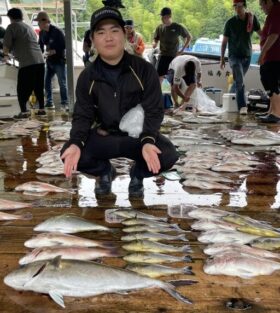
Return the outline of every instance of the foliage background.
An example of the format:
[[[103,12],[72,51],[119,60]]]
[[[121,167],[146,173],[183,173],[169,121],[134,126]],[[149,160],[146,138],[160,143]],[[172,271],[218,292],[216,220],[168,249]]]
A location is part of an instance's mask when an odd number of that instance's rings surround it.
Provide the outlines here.
[[[189,30],[193,37],[193,43],[198,37],[218,38],[223,32],[224,25],[227,19],[231,17],[234,13],[234,10],[232,6],[232,0],[154,0],[122,0],[122,3],[127,7],[120,10],[125,19],[133,19],[136,26],[137,31],[141,33],[147,43],[151,43],[153,38],[153,33],[157,25],[161,23],[160,15],[159,14],[161,9],[166,6],[172,8],[172,18],[174,22],[177,22],[183,25]],[[265,17],[259,6],[259,0],[247,0],[247,8],[255,14],[263,25]],[[102,6],[101,0],[89,0],[87,6],[87,10],[82,18],[90,20],[90,13]],[[254,35],[253,41],[258,43],[258,37]]]

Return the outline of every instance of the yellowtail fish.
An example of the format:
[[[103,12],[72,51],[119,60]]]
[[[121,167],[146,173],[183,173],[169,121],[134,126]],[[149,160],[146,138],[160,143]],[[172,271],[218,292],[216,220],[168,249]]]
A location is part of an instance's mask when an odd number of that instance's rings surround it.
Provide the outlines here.
[[[141,218],[135,218],[131,219],[128,219],[123,221],[122,224],[126,226],[143,225],[147,225],[153,227],[164,227],[177,229],[181,230],[179,226],[176,224],[171,224],[167,222],[164,222],[152,220]]]
[[[176,256],[158,253],[132,253],[123,257],[124,260],[131,263],[135,263],[154,264],[166,263],[183,262],[192,262],[192,258],[189,256]]]
[[[185,232],[183,233],[188,232],[179,228],[179,227],[175,229],[176,228],[168,227],[157,226],[141,225],[133,225],[135,226],[126,227],[121,230],[126,233],[146,232],[160,233],[175,232],[181,232],[179,233]]]
[[[249,225],[247,226],[241,226],[237,227],[237,230],[242,232],[259,236],[264,237],[280,237],[280,232],[274,229],[262,228],[252,226],[254,225]]]
[[[162,265],[129,265],[125,268],[131,271],[135,272],[141,275],[147,276],[153,278],[157,278],[163,276],[167,276],[177,274],[179,274],[194,275],[192,271],[191,272],[192,267],[187,266],[182,268],[178,268],[170,267]]]
[[[185,242],[189,240],[185,237],[185,234],[175,235],[171,235],[158,233],[146,232],[134,233],[124,236],[121,237],[121,240],[124,241],[130,241],[141,240],[145,239],[151,241],[173,241],[179,240]]]
[[[157,252],[161,253],[170,252],[191,252],[191,249],[189,245],[185,245],[180,247],[176,246],[159,243],[146,240],[138,240],[140,241],[135,241],[128,244],[123,245],[122,248],[128,251],[134,251],[153,252]]]
[[[248,243],[250,246],[258,248],[272,251],[273,250],[280,249],[280,238],[272,238],[260,237],[260,238],[253,240]]]

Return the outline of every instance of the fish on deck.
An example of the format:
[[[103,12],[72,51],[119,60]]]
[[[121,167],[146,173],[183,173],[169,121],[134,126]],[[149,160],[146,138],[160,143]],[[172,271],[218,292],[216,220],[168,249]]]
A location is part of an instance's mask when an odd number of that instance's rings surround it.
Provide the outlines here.
[[[35,181],[31,181],[18,185],[15,189],[15,191],[24,191],[22,192],[26,195],[43,196],[44,196],[48,194],[49,193],[68,193],[72,194],[76,193],[74,191],[63,188],[57,187],[57,186],[46,183]]]

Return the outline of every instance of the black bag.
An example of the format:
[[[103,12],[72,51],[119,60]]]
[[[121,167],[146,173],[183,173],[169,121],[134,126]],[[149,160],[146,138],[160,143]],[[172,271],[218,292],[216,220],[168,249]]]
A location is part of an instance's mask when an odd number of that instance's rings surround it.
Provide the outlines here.
[[[164,108],[167,109],[172,108],[173,106],[173,104],[170,94],[163,93],[165,94],[163,94]]]

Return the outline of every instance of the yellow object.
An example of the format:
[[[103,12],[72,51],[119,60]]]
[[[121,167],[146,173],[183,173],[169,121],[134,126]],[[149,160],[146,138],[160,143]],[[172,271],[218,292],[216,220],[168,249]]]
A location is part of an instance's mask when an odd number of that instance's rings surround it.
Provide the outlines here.
[[[30,104],[32,108],[33,108],[37,101],[37,99],[33,91],[29,99]]]
[[[228,90],[229,92],[234,81],[233,76],[233,74],[229,74],[231,75],[228,75],[227,80],[228,88]]]

